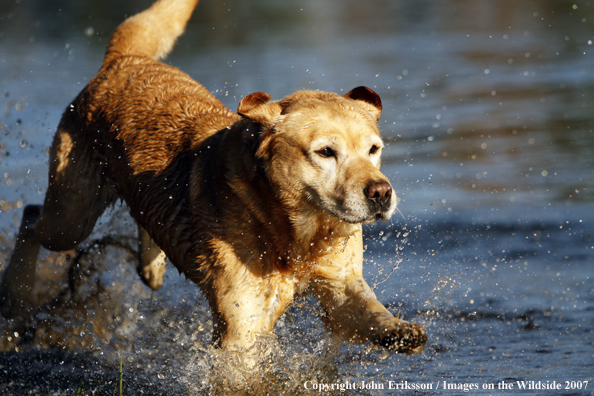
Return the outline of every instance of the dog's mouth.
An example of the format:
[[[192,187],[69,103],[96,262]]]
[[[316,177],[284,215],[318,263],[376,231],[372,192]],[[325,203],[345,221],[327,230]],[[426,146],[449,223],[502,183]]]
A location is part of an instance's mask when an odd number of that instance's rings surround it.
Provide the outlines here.
[[[330,208],[326,208],[326,211],[343,221],[353,224],[369,224],[381,221],[388,221],[391,217],[395,209],[390,206],[392,205],[385,205],[385,207],[379,208],[375,205],[371,205],[366,208],[361,208],[362,205],[358,205],[360,210],[350,210],[347,208],[334,206]]]
[[[367,197],[353,194],[349,197],[344,198],[340,197],[326,197],[322,198],[318,192],[311,188],[308,192],[307,202],[317,204],[325,213],[337,218],[342,221],[353,224],[368,224],[380,221],[388,221],[391,217],[396,208],[396,200],[395,195],[382,201],[374,200]]]
[[[373,223],[380,221],[385,221],[389,220],[392,214],[392,211],[388,210],[384,210],[386,211],[380,211],[376,212],[368,218],[365,220],[360,223],[368,224]]]

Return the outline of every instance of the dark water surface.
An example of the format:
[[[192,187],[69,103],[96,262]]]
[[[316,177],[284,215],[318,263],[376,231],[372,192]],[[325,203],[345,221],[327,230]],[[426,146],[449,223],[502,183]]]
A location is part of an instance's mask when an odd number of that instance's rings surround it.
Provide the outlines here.
[[[227,394],[251,380],[251,394],[309,394],[314,384],[358,383],[348,394],[461,394],[594,395],[594,240],[594,1],[381,0],[361,1],[225,1],[203,0],[188,29],[167,61],[199,80],[232,110],[244,95],[263,90],[277,99],[301,88],[344,92],[363,84],[379,92],[385,106],[380,125],[388,146],[382,164],[402,200],[393,221],[367,228],[366,276],[381,300],[406,319],[425,324],[430,339],[424,354],[413,356],[392,355],[376,348],[335,343],[316,317],[319,306],[305,298],[278,322],[276,339],[264,340],[268,351],[258,367],[248,367],[234,353],[221,353],[208,346],[212,330],[208,307],[195,286],[169,268],[164,288],[151,294],[135,276],[133,255],[117,244],[134,247],[135,229],[124,207],[103,217],[91,239],[110,238],[88,243],[73,265],[73,255],[42,253],[34,297],[41,308],[29,319],[15,322],[0,318],[0,394],[71,395],[83,390],[89,394],[110,394],[119,389],[120,358],[123,365],[123,394]],[[0,268],[9,260],[24,204],[41,203],[47,184],[47,149],[63,109],[98,70],[109,35],[123,18],[145,8],[151,1],[8,0],[0,4]],[[393,387],[417,384],[425,390],[388,389],[391,380]],[[561,384],[561,389],[527,389],[533,387]],[[363,384],[387,389],[360,389]]]

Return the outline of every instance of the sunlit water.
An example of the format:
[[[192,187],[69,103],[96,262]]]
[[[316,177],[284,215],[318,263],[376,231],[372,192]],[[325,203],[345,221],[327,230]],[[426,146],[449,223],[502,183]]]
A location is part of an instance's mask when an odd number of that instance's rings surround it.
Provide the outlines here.
[[[168,62],[191,74],[233,110],[244,95],[260,90],[279,98],[301,88],[345,92],[358,85],[370,86],[382,96],[384,110],[380,124],[387,144],[382,169],[390,177],[402,201],[392,222],[366,228],[366,279],[394,313],[426,326],[429,339],[426,350],[419,356],[394,355],[372,347],[336,343],[317,317],[319,307],[309,297],[299,301],[277,322],[276,337],[263,339],[259,349],[246,353],[222,352],[209,347],[212,325],[208,306],[195,287],[170,266],[163,289],[152,294],[138,279],[134,269],[135,228],[122,206],[105,215],[81,253],[42,254],[34,297],[41,309],[27,321],[0,321],[0,390],[8,394],[74,394],[82,386],[87,393],[112,394],[118,387],[122,359],[124,394],[309,394],[315,384],[357,384],[348,394],[390,394],[389,381],[423,385],[422,394],[459,394],[476,384],[473,394],[592,394],[594,354],[594,272],[592,225],[594,218],[594,6],[588,2],[542,1],[358,1],[218,2],[203,0],[193,21]],[[40,1],[14,1],[0,5],[0,186],[0,266],[8,261],[24,204],[42,202],[47,182],[47,150],[62,110],[98,69],[109,33],[124,17],[145,7],[149,3]],[[517,390],[517,381],[556,382],[564,386],[558,391]],[[361,389],[362,383],[387,389]],[[514,389],[498,389],[502,381]]]

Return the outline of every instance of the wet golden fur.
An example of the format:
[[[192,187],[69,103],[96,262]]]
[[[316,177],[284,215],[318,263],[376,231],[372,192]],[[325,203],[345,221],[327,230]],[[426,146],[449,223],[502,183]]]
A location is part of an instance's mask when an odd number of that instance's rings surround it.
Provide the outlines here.
[[[185,26],[197,1],[159,0],[150,9],[127,20],[113,34],[100,72],[67,108],[58,127],[50,153],[49,185],[43,209],[30,206],[25,212],[19,240],[2,284],[3,314],[14,314],[14,307],[26,301],[27,295],[13,287],[34,264],[39,244],[54,250],[70,249],[88,237],[98,217],[117,199],[124,199],[139,227],[141,243],[140,272],[146,284],[157,289],[162,282],[165,255],[177,268],[201,287],[211,304],[215,328],[213,342],[222,347],[243,347],[251,345],[258,334],[272,331],[275,322],[299,293],[311,292],[318,298],[325,312],[323,319],[330,330],[350,340],[373,342],[404,353],[421,350],[426,340],[423,328],[394,317],[376,298],[362,276],[362,223],[388,219],[396,208],[396,198],[386,177],[379,171],[382,142],[377,124],[382,104],[376,93],[361,86],[343,96],[326,92],[300,91],[274,102],[265,92],[249,95],[238,105],[238,114],[229,110],[199,84],[179,70],[156,60],[166,55]]]

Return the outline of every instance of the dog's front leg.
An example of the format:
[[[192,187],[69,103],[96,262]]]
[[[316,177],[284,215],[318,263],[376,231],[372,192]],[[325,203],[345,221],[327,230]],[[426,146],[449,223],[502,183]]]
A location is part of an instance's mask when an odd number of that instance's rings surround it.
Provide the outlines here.
[[[324,320],[331,331],[352,341],[364,342],[368,340],[376,344],[381,345],[395,352],[418,353],[423,349],[427,339],[425,331],[422,326],[410,323],[393,316],[377,299],[374,293],[363,278],[362,273],[362,246],[360,233],[346,242],[342,248],[327,256],[319,266],[317,278],[311,283],[314,293],[320,302],[325,312]]]
[[[271,333],[277,319],[287,308],[291,304],[295,291],[295,286],[280,274],[274,274],[264,277],[245,269],[241,270],[230,266],[213,277],[213,283],[206,288],[212,312],[214,325],[213,338],[213,344],[224,349],[243,348],[248,348],[254,344],[260,335]]]
[[[324,319],[331,331],[351,340],[362,342],[369,340],[376,344],[383,346],[394,352],[416,353],[422,350],[427,339],[425,332],[422,326],[410,323],[395,317],[379,302],[374,294],[362,277],[352,276],[341,282],[327,279],[318,281],[316,287],[316,294],[326,314]]]

